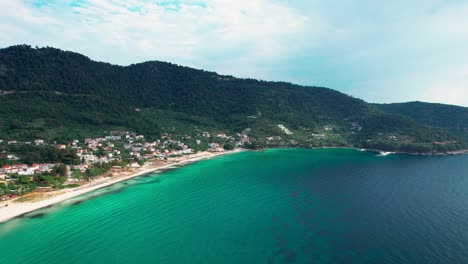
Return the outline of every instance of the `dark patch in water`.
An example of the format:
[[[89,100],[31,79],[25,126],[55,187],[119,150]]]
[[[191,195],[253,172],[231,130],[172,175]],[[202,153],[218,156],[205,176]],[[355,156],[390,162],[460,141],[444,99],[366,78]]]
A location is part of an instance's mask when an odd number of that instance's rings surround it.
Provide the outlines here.
[[[287,252],[282,260],[284,264],[285,263],[295,263],[297,258],[297,256],[295,252],[293,251],[287,251]]]
[[[308,252],[314,251],[315,247],[315,245],[314,244],[310,244],[308,245],[303,245],[301,248],[302,252],[306,253],[310,253]]]
[[[339,263],[352,263],[354,261],[354,257],[349,255],[339,255],[341,256],[337,256],[336,258]]]
[[[277,244],[277,246],[282,248],[286,246],[287,242],[287,240],[285,239],[278,239]]]
[[[31,215],[28,217],[32,219],[41,218],[45,216],[45,213],[39,213]]]
[[[88,201],[98,198],[105,195],[119,193],[123,191],[126,187],[124,187],[117,189],[113,189],[109,188],[99,189],[100,190],[104,190],[104,192],[99,194],[90,195],[86,197],[82,200],[77,201],[72,203],[72,205],[76,205],[75,206],[85,202]]]
[[[142,185],[155,184],[160,182],[161,181],[159,178],[151,181],[150,181],[142,183],[139,183]]]
[[[325,237],[329,237],[333,235],[333,232],[332,232],[328,230],[320,230],[316,232],[318,236]]]
[[[110,190],[110,191],[105,193],[106,195],[109,194],[114,194],[121,193],[123,190],[123,188],[115,190]]]
[[[306,212],[304,216],[306,219],[311,219],[315,217],[316,213],[317,212],[311,211],[310,212]]]
[[[278,257],[282,257],[281,262],[284,263],[295,263],[297,258],[297,256],[296,252],[292,250],[288,250],[286,247],[286,243],[287,243],[286,239],[280,239],[277,241],[277,245],[279,248],[273,255]]]
[[[274,256],[284,255],[288,252],[287,251],[286,249],[281,249],[277,250],[274,254]]]
[[[178,168],[181,168],[179,167],[176,166],[168,168],[163,168],[158,170],[158,173],[163,173],[168,172],[172,170],[174,170]],[[181,167],[183,167],[182,165]]]
[[[120,193],[121,192],[125,189],[127,188],[125,187],[121,187],[117,189],[108,188],[104,189],[106,191],[103,193],[98,195],[94,195],[91,197],[89,198],[96,198],[104,195]],[[87,200],[89,200],[88,198]]]

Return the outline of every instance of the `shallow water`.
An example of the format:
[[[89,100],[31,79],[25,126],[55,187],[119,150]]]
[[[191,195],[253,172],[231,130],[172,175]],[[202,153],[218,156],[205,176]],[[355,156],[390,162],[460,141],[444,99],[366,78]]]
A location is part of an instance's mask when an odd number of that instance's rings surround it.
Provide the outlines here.
[[[214,158],[160,174],[137,178],[105,188],[48,208],[34,212],[0,225],[0,263],[421,263],[468,263],[468,156],[440,157],[421,157],[402,155],[378,157],[374,154],[342,149],[302,150],[283,149],[261,152],[248,152]]]

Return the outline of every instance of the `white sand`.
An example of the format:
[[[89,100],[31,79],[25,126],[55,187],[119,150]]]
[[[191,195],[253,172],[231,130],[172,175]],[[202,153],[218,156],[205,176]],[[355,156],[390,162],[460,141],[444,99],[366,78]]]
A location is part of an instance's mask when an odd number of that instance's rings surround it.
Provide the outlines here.
[[[124,174],[114,177],[101,178],[94,180],[87,184],[74,188],[56,191],[48,193],[52,197],[34,202],[13,202],[13,200],[0,202],[0,223],[20,215],[61,202],[98,189],[126,180],[162,169],[189,163],[221,155],[239,152],[242,150],[236,149],[236,150],[217,153],[203,152],[170,159],[173,163],[167,165],[153,166],[151,167],[146,165],[139,170],[139,171],[129,175],[124,175]]]

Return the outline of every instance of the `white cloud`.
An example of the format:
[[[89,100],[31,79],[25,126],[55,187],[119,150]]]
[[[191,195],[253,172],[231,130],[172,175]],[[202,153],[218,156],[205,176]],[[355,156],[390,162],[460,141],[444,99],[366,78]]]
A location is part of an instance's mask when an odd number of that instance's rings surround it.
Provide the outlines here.
[[[468,107],[468,66],[459,70],[443,75],[443,79],[435,80],[433,84],[428,87],[422,96],[422,100],[425,100],[429,102],[434,102],[451,104],[455,104]]]
[[[62,4],[45,5],[39,8],[18,0],[8,1],[7,7],[2,7],[0,22],[2,31],[14,36],[9,40],[0,40],[2,46],[17,44],[18,39],[31,44],[55,46],[84,53],[98,59],[121,64],[127,64],[150,59],[163,59],[198,66],[206,66],[211,64],[211,68],[223,65],[246,63],[243,67],[249,67],[257,61],[273,61],[299,51],[306,41],[303,36],[304,32],[313,32],[308,26],[311,17],[302,16],[286,6],[269,0],[247,1],[207,0],[202,6],[191,0],[177,5],[173,4],[160,5],[154,2],[129,0],[125,1],[105,0],[84,1],[73,7]],[[31,32],[45,33],[46,37],[36,38],[29,36],[19,37],[21,29]],[[22,12],[11,12],[18,9]]]

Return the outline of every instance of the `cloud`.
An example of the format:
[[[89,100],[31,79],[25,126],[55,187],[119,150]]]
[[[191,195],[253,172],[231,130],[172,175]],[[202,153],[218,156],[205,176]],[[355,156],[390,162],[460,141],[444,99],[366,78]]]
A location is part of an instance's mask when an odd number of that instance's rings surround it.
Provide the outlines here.
[[[197,1],[116,1],[112,0],[74,1],[67,5],[56,2],[43,3],[38,6],[15,0],[7,9],[12,10],[18,7],[25,12],[10,15],[5,20],[4,25],[21,24],[30,31],[46,32],[49,37],[37,42],[84,51],[94,57],[122,64],[126,64],[154,58],[163,59],[192,64],[222,64],[217,60],[235,63],[258,59],[276,60],[300,49],[299,44],[302,32],[306,31],[306,23],[310,18],[296,13],[286,6],[266,0],[239,2],[223,0]],[[31,18],[49,18],[44,23],[31,20]],[[134,53],[130,56],[115,56],[118,55]],[[18,34],[9,29],[12,35]],[[48,28],[40,30],[39,26]],[[27,42],[35,42],[35,38]]]
[[[436,81],[428,88],[422,96],[422,100],[425,100],[429,102],[435,102],[451,104],[455,104],[468,107],[468,66],[456,71],[452,71],[451,74],[443,74],[444,78]]]
[[[0,11],[0,47],[23,43],[41,46],[52,46],[85,54],[94,59],[123,65],[157,59],[243,77],[289,81],[302,84],[327,86],[375,102],[419,100],[432,100],[430,94],[440,94],[441,87],[452,87],[445,101],[468,105],[468,98],[463,90],[465,79],[454,75],[453,69],[463,68],[468,58],[468,52],[465,47],[468,42],[468,3],[455,0],[374,1],[370,0],[359,1],[343,0],[339,2],[315,0],[280,1],[276,0],[42,0],[9,0],[2,4]]]

